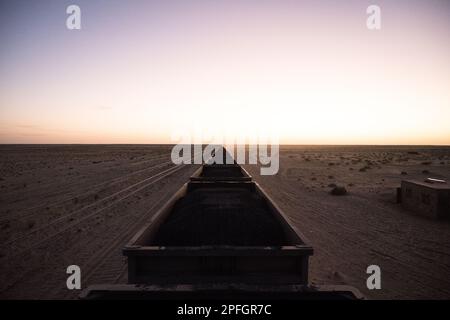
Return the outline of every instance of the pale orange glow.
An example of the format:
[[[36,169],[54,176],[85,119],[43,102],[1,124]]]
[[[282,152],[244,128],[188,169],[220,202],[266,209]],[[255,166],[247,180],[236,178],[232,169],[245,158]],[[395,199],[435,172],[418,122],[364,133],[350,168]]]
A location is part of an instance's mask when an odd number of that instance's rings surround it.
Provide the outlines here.
[[[333,12],[333,26],[328,20],[331,8],[317,8],[311,12],[263,11],[250,15],[224,12],[222,18],[186,19],[187,26],[176,28],[161,20],[161,29],[173,27],[173,34],[165,30],[161,36],[137,18],[113,27],[102,21],[79,34],[65,33],[65,50],[54,43],[31,58],[24,57],[9,74],[1,76],[0,143],[171,143],[171,134],[178,128],[207,130],[215,127],[239,137],[254,132],[277,132],[281,143],[296,144],[450,144],[450,67],[449,30],[446,23],[438,26],[432,17],[425,15],[420,24],[412,24],[400,9],[392,8],[380,32],[370,32],[365,27],[364,6],[351,13]],[[392,18],[397,13],[403,24]]]

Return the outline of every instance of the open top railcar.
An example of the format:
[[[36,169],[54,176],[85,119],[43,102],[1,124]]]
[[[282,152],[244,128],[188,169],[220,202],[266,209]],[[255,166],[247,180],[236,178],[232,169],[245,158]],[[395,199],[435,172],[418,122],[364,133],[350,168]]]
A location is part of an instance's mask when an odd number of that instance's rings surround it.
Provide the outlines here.
[[[92,286],[83,292],[82,299],[171,299],[222,298],[331,299],[349,299],[362,298],[356,289],[345,286],[312,286],[308,284],[309,257],[313,254],[313,248],[306,243],[305,238],[270,197],[251,177],[243,168],[236,164],[213,164],[203,166],[193,174],[189,182],[182,186],[171,198],[131,240],[122,251],[128,259],[128,284]]]

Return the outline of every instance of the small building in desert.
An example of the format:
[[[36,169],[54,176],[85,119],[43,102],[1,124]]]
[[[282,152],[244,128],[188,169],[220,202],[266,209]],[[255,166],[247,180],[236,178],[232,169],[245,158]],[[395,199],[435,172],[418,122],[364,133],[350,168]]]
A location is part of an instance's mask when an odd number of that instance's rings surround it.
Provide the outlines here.
[[[435,179],[425,179],[424,181],[416,180],[405,180],[401,182],[401,186],[399,190],[399,199],[405,209],[409,210],[423,216],[436,219],[450,219],[450,184],[446,181]]]

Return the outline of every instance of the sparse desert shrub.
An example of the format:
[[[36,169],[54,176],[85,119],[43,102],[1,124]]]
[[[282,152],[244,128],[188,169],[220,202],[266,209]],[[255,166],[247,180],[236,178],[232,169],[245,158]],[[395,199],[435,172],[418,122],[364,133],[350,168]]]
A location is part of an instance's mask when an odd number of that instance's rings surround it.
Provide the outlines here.
[[[329,174],[328,179],[334,179],[334,176],[330,175]]]
[[[29,221],[27,224],[28,229],[31,229],[35,226],[35,222],[33,221]]]
[[[339,196],[346,195],[347,193],[347,191],[345,187],[341,186],[337,186],[333,188],[330,193],[331,193],[331,195]]]
[[[423,170],[422,173],[424,174],[428,174],[431,172],[428,170]]]
[[[420,163],[423,165],[429,165],[433,162],[429,161],[425,161]]]
[[[334,183],[332,183],[328,185],[328,187],[333,188],[337,187],[338,186]]]
[[[407,175],[407,172],[406,171],[402,171],[401,174],[402,175]]]

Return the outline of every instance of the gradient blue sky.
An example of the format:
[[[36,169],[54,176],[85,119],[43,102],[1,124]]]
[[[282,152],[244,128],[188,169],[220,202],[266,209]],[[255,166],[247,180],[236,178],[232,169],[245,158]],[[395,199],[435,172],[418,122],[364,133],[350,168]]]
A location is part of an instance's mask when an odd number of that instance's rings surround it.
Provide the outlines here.
[[[179,129],[207,131],[214,127],[229,134],[242,135],[264,131],[278,133],[282,143],[321,144],[450,144],[450,1],[330,1],[249,1],[97,1],[11,1],[0,1],[0,143],[170,143],[172,134]],[[382,8],[382,30],[372,32],[366,28],[366,7],[375,3]],[[80,5],[82,12],[82,31],[66,30],[66,7],[71,4]]]

